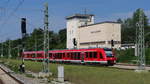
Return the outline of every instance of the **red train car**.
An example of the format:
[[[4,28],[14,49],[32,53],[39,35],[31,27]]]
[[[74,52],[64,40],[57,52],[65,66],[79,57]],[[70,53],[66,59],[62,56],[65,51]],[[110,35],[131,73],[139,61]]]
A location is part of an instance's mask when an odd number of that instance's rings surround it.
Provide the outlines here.
[[[85,63],[96,64],[105,64],[112,65],[116,63],[116,59],[111,49],[107,48],[95,48],[93,49],[82,49],[66,50],[54,50],[48,51],[49,54],[49,58],[47,55],[45,58],[46,60],[47,58],[51,61],[49,62],[57,62],[72,63],[80,63],[87,64]],[[37,60],[42,60],[44,59],[44,51],[30,51],[26,52],[23,52],[23,55],[24,59]]]

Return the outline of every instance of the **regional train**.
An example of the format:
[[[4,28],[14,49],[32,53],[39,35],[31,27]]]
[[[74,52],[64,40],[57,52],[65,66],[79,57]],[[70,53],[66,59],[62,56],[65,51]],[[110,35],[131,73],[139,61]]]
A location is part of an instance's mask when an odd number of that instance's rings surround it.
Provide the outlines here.
[[[102,64],[109,65],[111,66],[115,64],[117,59],[115,56],[113,51],[111,50],[113,49],[107,48],[95,48],[91,49],[81,49],[65,50],[52,50],[48,51],[48,54],[50,55],[44,56],[44,51],[26,51],[22,53],[23,59],[26,60],[37,60],[42,61],[43,59],[47,59],[51,62],[55,62],[68,63],[73,63],[88,64]]]

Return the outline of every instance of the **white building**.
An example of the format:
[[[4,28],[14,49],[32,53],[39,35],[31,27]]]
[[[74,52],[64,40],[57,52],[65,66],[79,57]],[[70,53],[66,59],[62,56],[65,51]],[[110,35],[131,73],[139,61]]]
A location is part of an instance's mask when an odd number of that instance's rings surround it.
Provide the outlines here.
[[[77,47],[78,48],[87,48],[102,47],[106,47],[111,48],[111,42],[113,39],[114,44],[114,48],[118,48],[121,47],[121,24],[114,22],[106,21],[108,22],[102,22],[94,24],[94,15],[86,14],[87,15],[83,14],[76,14],[72,16],[66,18],[67,20],[67,48],[69,48],[69,49]],[[76,43],[76,45],[73,44]]]
[[[72,49],[70,48],[74,48],[74,46],[73,42],[75,38],[76,42],[78,42],[77,39],[77,35],[78,37],[77,33],[77,29],[81,26],[85,25],[94,24],[94,15],[89,15],[85,14],[87,15],[83,14],[85,15],[81,14],[75,14],[75,15],[67,17],[66,20],[67,18],[67,48]]]

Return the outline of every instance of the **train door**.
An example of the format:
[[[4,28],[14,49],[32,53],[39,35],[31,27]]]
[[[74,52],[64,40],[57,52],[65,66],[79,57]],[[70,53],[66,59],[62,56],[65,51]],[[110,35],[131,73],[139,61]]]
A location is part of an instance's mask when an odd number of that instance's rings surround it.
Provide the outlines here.
[[[106,55],[104,50],[101,49],[98,53],[99,57],[97,57],[101,60],[99,61],[107,61]]]

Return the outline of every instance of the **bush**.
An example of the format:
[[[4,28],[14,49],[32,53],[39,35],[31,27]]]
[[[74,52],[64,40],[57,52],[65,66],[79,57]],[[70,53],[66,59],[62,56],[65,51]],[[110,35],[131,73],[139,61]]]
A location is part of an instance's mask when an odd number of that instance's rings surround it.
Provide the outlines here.
[[[137,56],[134,55],[135,51],[134,53],[134,49],[128,49],[124,50],[115,50],[116,55],[117,59],[117,62],[126,63],[135,63],[133,64],[137,63]],[[150,49],[148,48],[149,49],[145,49],[145,54],[146,64],[150,64]]]

